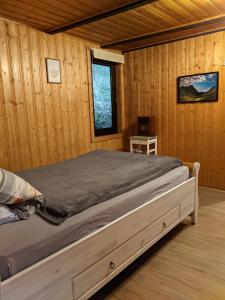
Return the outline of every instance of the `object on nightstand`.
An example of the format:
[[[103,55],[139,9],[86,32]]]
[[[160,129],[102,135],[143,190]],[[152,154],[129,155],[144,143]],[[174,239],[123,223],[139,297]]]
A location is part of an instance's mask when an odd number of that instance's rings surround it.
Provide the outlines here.
[[[137,136],[144,136],[148,137],[151,136],[155,136],[155,133],[153,129],[154,126],[153,117],[139,116],[137,119]]]
[[[151,136],[153,137],[147,136],[133,136],[131,137],[130,138],[130,152],[133,153],[137,153],[146,154],[148,155],[153,154],[157,155],[157,136]]]

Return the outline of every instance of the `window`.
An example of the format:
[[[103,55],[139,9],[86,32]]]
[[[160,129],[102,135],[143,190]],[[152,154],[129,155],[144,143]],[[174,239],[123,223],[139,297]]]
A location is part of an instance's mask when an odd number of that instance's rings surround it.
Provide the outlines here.
[[[93,95],[93,102],[94,120],[95,136],[99,136],[104,135],[117,133],[117,114],[116,91],[116,85],[115,64],[110,62],[101,60],[93,59],[92,66],[92,73]]]

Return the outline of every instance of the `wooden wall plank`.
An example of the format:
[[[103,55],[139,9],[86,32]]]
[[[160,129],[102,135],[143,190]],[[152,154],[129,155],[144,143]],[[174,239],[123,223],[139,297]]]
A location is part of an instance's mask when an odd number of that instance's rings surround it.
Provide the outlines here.
[[[154,117],[155,123],[155,129],[156,133],[159,137],[159,151],[162,151],[163,145],[163,138],[164,136],[163,131],[164,133],[163,125],[161,120],[162,114],[161,115],[162,107],[163,107],[162,102],[158,100],[162,98],[162,91],[160,88],[162,85],[162,78],[161,74],[162,70],[162,48],[160,47],[155,47],[153,50],[153,57],[154,55],[153,64],[153,68],[152,72],[153,80],[153,93],[154,91],[153,98],[152,113]]]
[[[124,140],[121,136],[117,138],[110,137],[93,142],[91,138],[89,104],[92,100],[88,90],[89,80],[87,67],[90,62],[86,54],[87,48],[100,46],[65,34],[51,36],[20,24],[0,19],[0,137],[1,141],[0,150],[0,167],[15,171],[49,164],[58,161],[71,158],[95,149],[122,149]],[[61,59],[62,84],[47,84],[45,57]]]
[[[162,62],[160,70],[162,86],[161,93],[161,100],[162,98],[161,105],[161,114],[159,111],[159,116],[158,120],[160,120],[162,125],[162,138],[160,134],[161,140],[161,151],[166,154],[170,153],[169,152],[168,145],[169,147],[169,134],[168,136],[169,128],[169,117],[170,117],[168,113],[169,101],[169,97],[168,93],[169,83],[170,79],[168,75],[169,60],[168,53],[168,44],[164,44],[162,48],[161,56]],[[157,101],[157,99],[154,100]]]
[[[185,105],[183,104],[179,104],[181,105],[176,105],[176,139],[180,142],[176,143],[176,153],[184,153],[185,147],[184,142],[185,144],[185,136],[184,132],[185,124]],[[185,54],[185,42],[184,40],[177,43],[176,60],[177,61],[176,68],[176,77],[183,76],[185,73],[185,61],[183,58]],[[176,83],[177,85],[177,81],[176,79]]]
[[[126,76],[125,79],[125,97],[124,102],[125,102],[124,106],[125,110],[124,112],[125,126],[125,135],[128,136],[132,135],[132,131],[134,131],[130,128],[132,127],[132,122],[130,118],[131,108],[130,104],[131,105],[133,97],[131,93],[131,92],[133,89],[132,85],[133,81],[131,78],[133,78],[133,62],[132,58],[133,56],[132,52],[131,52],[126,55],[126,63],[124,69],[124,74],[129,74],[129,76]],[[132,113],[132,115],[136,115],[134,114]],[[129,143],[127,140],[128,144],[130,144]],[[126,146],[128,147],[130,145]]]
[[[225,69],[222,65],[225,59],[225,32],[221,32],[184,40],[171,43],[140,50],[132,51],[126,54],[126,65],[125,72],[126,90],[126,95],[128,95],[126,109],[126,123],[129,128],[130,121],[136,119],[139,112],[154,117],[156,124],[156,133],[159,137],[159,153],[166,155],[175,155],[186,161],[200,161],[201,165],[200,180],[200,184],[214,188],[225,189],[225,122],[223,121],[225,117]],[[213,71],[219,71],[220,76],[219,101],[213,103],[177,104],[177,90],[176,81],[178,76],[187,75],[204,72],[211,72]],[[147,62],[145,68],[140,67],[138,77],[130,74],[135,73],[138,65],[143,66],[143,61]],[[137,90],[140,90],[141,100],[137,96]],[[134,66],[130,58],[131,56],[135,64]],[[134,131],[128,134],[134,134]],[[135,106],[135,110],[131,108]]]

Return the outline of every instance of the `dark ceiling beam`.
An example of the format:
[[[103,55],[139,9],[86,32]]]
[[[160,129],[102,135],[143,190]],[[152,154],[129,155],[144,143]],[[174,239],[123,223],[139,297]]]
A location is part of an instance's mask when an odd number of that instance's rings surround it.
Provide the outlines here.
[[[109,43],[103,44],[100,46],[103,48],[117,48],[125,51],[128,50],[133,50],[141,48],[145,48],[140,46],[138,45],[146,41],[147,46],[153,44],[155,45],[163,43],[172,39],[173,41],[176,40],[176,35],[179,40],[183,35],[188,34],[188,37],[194,36],[207,33],[219,31],[225,29],[225,16],[215,17],[215,18],[202,21],[177,27],[167,30],[150,34],[143,35],[127,39],[120,40]],[[133,48],[130,46],[133,45]]]
[[[104,19],[122,13],[126,12],[151,3],[158,1],[159,0],[134,0],[136,1],[131,1],[130,3],[111,9],[91,16],[78,20],[80,21],[75,21],[64,25],[53,28],[48,30],[47,33],[51,34],[55,34],[63,32],[72,29],[85,25]]]

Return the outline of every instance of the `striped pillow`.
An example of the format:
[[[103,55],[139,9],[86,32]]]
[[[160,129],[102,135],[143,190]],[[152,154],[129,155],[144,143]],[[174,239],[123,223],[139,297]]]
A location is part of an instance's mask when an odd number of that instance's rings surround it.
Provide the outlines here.
[[[0,169],[0,204],[11,205],[20,204],[28,200],[35,200],[40,202],[41,204],[43,201],[43,195],[36,189],[22,178],[10,172],[3,169]]]

